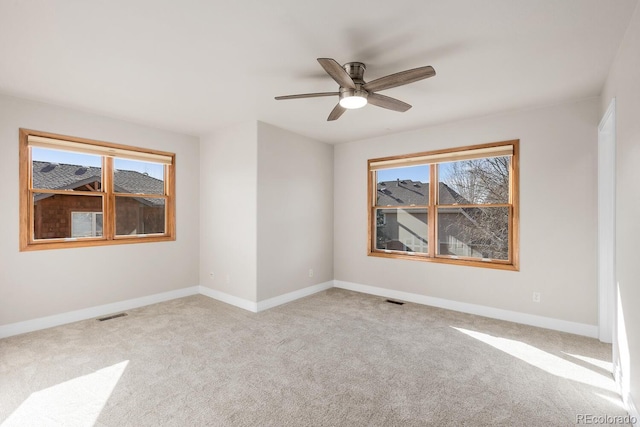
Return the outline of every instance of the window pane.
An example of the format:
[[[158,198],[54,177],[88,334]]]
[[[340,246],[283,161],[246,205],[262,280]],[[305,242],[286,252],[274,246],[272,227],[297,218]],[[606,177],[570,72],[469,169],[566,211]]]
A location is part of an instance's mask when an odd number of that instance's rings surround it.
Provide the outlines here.
[[[116,235],[132,235],[165,233],[165,200],[160,198],[115,197],[116,203],[115,202],[116,213]]]
[[[418,166],[378,170],[376,173],[377,189],[376,206],[428,205],[429,193],[429,165]]]
[[[32,180],[34,189],[60,189],[82,191],[100,191],[102,178],[102,160],[101,156],[74,153],[61,150],[55,150],[32,147]]]
[[[97,237],[102,236],[102,213],[96,212],[72,212],[72,237]],[[99,219],[99,225],[98,222],[98,217]]]
[[[423,208],[415,209],[376,209],[376,249],[426,253],[428,252],[428,246],[427,209]]]
[[[438,255],[447,255],[504,260],[508,260],[509,216],[509,207],[488,207],[486,208],[438,208]]]
[[[438,174],[440,183],[438,204],[476,204],[509,203],[509,186],[510,156],[500,157],[486,158],[444,163],[438,165]]]
[[[72,237],[83,237],[92,236],[93,222],[93,215],[89,212],[72,212]]]
[[[78,217],[76,224],[79,228],[75,236],[73,231],[74,217],[73,213],[97,212],[101,212],[103,208],[102,203],[102,197],[98,196],[68,195],[35,193],[33,197],[34,221],[34,239],[47,239],[81,237],[87,237],[93,234],[85,234],[87,220],[90,225],[92,220],[88,220]],[[94,234],[96,236],[102,236],[102,229],[99,234]]]
[[[138,161],[115,158],[114,161],[114,187],[115,192],[125,193],[148,194],[164,194],[164,165],[156,163]]]

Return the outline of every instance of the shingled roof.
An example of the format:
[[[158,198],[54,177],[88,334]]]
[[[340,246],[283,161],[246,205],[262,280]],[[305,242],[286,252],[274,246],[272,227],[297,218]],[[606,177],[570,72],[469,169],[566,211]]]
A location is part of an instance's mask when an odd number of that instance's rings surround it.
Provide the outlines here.
[[[33,188],[64,190],[75,189],[94,182],[101,182],[101,168],[59,163],[54,163],[39,161],[32,161]],[[164,182],[146,174],[129,170],[115,170],[114,187],[116,192],[125,193],[158,194],[164,194]],[[162,204],[164,200],[160,199],[138,199],[148,204]],[[43,195],[39,199],[47,197],[51,195]]]
[[[407,180],[397,180],[395,181],[387,181],[379,182],[377,186],[377,206],[422,205],[428,205],[429,184],[417,181]],[[439,204],[464,204],[468,203],[463,197],[450,187],[441,181],[439,184]]]

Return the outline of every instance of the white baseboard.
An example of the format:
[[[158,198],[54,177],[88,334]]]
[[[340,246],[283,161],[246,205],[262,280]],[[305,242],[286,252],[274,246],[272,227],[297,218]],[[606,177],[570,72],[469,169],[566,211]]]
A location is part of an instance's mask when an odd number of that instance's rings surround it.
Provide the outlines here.
[[[206,296],[220,301],[255,313],[258,311],[257,303],[241,298],[219,291],[203,286],[199,286],[199,293]]]
[[[105,315],[132,309],[174,299],[199,294],[199,289],[198,285],[193,287],[185,288],[128,300],[88,308],[64,313],[5,325],[0,326],[0,338],[5,338],[11,336],[66,324],[89,319]]]
[[[202,286],[197,286],[94,307],[26,321],[0,326],[0,338],[2,338],[92,318],[196,294],[201,294],[234,306],[253,312],[262,311],[334,287],[411,302],[524,324],[596,338],[598,334],[598,326],[590,325],[482,306],[410,293],[337,280],[333,280],[258,302],[254,302]]]
[[[262,311],[299,299],[331,288],[335,285],[333,281],[326,282],[315,285],[291,292],[258,302],[257,305],[257,311]]]
[[[20,334],[53,327],[74,322],[90,319],[101,316],[192,295],[201,294],[220,301],[252,312],[262,311],[333,287],[333,281],[329,281],[265,300],[257,303],[202,286],[196,286],[108,304],[88,308],[60,314],[0,326],[0,339]]]
[[[254,302],[203,286],[198,287],[201,294],[220,301],[255,313],[256,312],[262,311],[296,300],[333,287],[333,280],[315,285],[275,297],[258,302]]]
[[[349,282],[334,280],[334,286],[343,289],[401,300],[482,316],[502,320],[570,333],[594,338],[598,338],[598,326],[590,325],[517,312],[500,309],[479,305],[460,302],[400,291],[392,290]]]

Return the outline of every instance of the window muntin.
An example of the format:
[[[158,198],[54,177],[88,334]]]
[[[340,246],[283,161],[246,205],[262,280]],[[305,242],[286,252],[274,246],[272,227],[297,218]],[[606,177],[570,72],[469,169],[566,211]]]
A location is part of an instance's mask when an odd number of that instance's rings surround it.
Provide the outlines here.
[[[20,236],[20,248],[24,250],[154,241],[175,239],[175,175],[174,154],[20,129],[20,207],[21,211]]]
[[[369,160],[369,254],[375,256],[418,259],[426,261],[452,263],[518,270],[518,141],[507,141],[448,150]],[[417,200],[409,190],[419,191],[424,195]],[[437,186],[430,186],[428,182],[438,182]],[[431,246],[427,242],[437,242]]]

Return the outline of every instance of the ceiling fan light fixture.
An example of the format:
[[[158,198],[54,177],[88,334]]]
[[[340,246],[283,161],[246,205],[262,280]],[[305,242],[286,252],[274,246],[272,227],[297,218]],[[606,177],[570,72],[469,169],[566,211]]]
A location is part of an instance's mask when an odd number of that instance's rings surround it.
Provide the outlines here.
[[[357,89],[349,89],[347,90],[341,91],[340,96],[339,104],[344,108],[349,109],[356,109],[361,108],[367,105],[367,100],[368,94],[365,90]]]
[[[357,108],[361,108],[367,105],[367,99],[363,96],[357,96],[348,96],[340,100],[340,106],[341,106],[350,110],[354,110]]]

